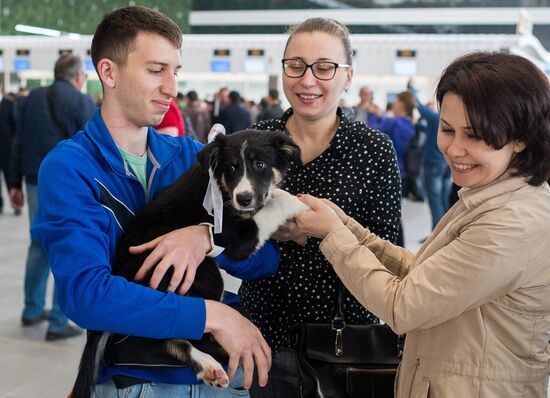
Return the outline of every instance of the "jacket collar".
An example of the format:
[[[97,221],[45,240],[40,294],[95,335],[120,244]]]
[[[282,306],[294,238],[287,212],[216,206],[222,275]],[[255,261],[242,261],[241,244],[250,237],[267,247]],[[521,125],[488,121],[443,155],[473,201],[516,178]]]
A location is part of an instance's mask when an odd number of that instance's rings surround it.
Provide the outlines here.
[[[100,108],[98,108],[89,123],[87,123],[84,129],[85,133],[90,139],[107,162],[117,173],[124,175],[128,175],[128,170],[122,157],[110,133],[101,116]],[[159,133],[150,126],[147,135],[147,155],[149,160],[155,168],[161,168],[171,161],[178,153],[183,148],[176,142]]]
[[[491,199],[504,194],[515,191],[527,185],[529,185],[526,177],[520,176],[514,176],[514,170],[508,170],[499,177],[487,185],[477,188],[470,189],[468,188],[463,188],[457,193],[468,209],[476,207]]]

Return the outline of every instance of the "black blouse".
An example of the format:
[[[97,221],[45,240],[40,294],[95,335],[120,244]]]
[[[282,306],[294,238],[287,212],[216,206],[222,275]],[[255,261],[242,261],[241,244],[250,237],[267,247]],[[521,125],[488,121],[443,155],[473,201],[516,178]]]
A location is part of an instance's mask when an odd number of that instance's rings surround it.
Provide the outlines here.
[[[304,165],[292,164],[285,178],[283,188],[293,194],[304,193],[329,199],[338,205],[348,214],[382,238],[394,241],[397,236],[400,218],[400,201],[401,197],[400,178],[394,149],[388,136],[367,127],[362,122],[349,122],[339,108],[340,124],[330,146],[314,160]],[[291,328],[295,323],[306,322],[326,323],[332,319],[336,300],[337,276],[318,248],[320,240],[310,237],[305,248],[293,242],[280,242],[281,258],[278,272],[272,277],[261,280],[243,282],[240,291],[242,303],[252,320],[260,329],[273,351],[277,352],[291,345],[289,337]],[[344,313],[347,323],[377,323],[378,319],[370,313],[346,291],[344,302]],[[285,128],[285,123],[292,114],[292,109],[288,109],[281,118],[258,123],[252,127],[261,130],[278,130],[288,132]]]

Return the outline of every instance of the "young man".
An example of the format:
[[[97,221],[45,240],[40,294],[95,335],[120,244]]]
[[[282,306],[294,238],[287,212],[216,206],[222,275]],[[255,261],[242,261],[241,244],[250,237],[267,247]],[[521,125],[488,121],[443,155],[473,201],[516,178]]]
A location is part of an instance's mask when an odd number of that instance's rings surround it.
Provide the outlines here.
[[[174,338],[200,339],[204,332],[210,332],[230,355],[228,371],[232,387],[249,388],[255,364],[262,384],[266,385],[271,359],[270,349],[256,327],[232,308],[217,302],[172,294],[181,281],[185,281],[178,293],[186,292],[193,280],[197,266],[211,249],[209,228],[201,225],[179,229],[131,250],[135,253],[153,249],[137,276],[142,276],[158,262],[150,287],[156,287],[168,267],[173,264],[175,271],[167,294],[110,275],[117,239],[122,235],[125,223],[149,200],[179,177],[194,161],[201,144],[185,137],[167,137],[148,127],[160,123],[177,91],[176,76],[180,68],[181,31],[167,16],[143,7],[129,7],[107,14],[98,26],[92,42],[92,58],[103,86],[104,98],[101,108],[80,133],[55,148],[44,161],[39,174],[39,210],[31,232],[45,246],[57,284],[60,306],[69,317],[84,328],[159,339]],[[137,389],[124,393],[143,396],[214,397],[232,396],[232,389],[218,390],[197,383],[194,373],[188,368],[109,366],[100,372],[96,394],[100,397],[118,396],[116,388]],[[279,261],[276,247],[268,243],[248,261],[235,264],[223,259],[231,268],[246,267],[257,276],[259,266],[270,267]],[[238,277],[247,277],[242,269]]]

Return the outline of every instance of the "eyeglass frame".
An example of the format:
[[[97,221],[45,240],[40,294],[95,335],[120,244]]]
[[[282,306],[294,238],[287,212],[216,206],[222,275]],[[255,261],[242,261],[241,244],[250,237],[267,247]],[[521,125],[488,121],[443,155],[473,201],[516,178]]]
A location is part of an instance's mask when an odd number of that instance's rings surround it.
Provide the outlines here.
[[[282,58],[281,62],[284,75],[290,78],[300,78],[304,76],[308,68],[310,68],[314,77],[319,80],[324,81],[328,81],[332,80],[335,76],[338,68],[351,68],[352,65],[339,63],[331,61],[316,61],[311,64],[308,64],[303,60],[299,58]],[[326,63],[334,65],[334,71],[333,76],[327,79],[320,78],[316,75],[313,66],[319,63]],[[285,66],[285,62],[290,60],[302,62],[306,66],[303,71],[301,75],[297,76],[290,76],[286,73]]]

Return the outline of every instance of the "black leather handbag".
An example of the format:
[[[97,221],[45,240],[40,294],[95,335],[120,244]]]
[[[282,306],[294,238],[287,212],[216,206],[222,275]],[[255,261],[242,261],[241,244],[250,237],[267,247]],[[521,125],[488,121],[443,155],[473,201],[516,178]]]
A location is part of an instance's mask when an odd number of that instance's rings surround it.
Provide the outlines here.
[[[335,316],[330,324],[318,324],[308,323],[295,325],[293,331],[297,360],[300,394],[300,398],[390,398],[394,396],[394,381],[403,350],[404,337],[396,335],[387,325],[374,324],[366,325],[348,325],[345,321],[342,308],[344,286],[339,287]]]

